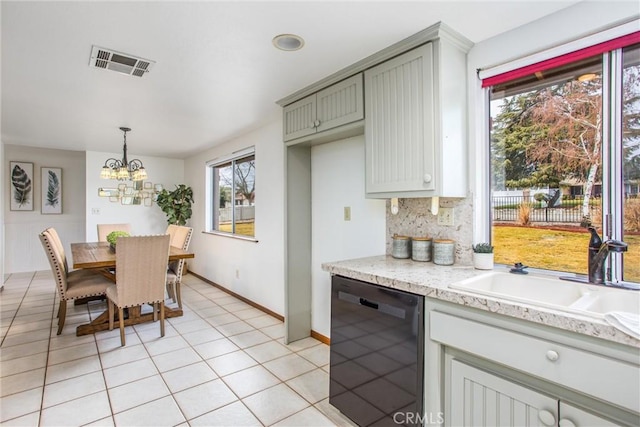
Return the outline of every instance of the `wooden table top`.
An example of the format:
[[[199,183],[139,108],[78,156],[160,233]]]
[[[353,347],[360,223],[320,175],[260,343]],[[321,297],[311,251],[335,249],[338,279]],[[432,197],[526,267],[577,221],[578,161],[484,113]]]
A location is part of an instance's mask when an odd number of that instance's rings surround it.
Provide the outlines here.
[[[71,250],[74,269],[83,268],[103,268],[116,267],[116,254],[111,251],[109,243],[105,242],[90,242],[88,243],[71,243]],[[176,247],[170,246],[169,260],[173,261],[181,259],[195,258],[194,254]]]

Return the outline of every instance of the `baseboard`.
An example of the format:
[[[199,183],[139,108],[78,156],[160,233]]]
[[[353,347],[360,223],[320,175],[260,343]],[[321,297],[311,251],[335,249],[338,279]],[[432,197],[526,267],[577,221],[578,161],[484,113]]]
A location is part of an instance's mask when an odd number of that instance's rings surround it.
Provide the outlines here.
[[[311,330],[311,337],[325,344],[330,345],[330,338],[323,335],[313,330]]]
[[[284,322],[284,316],[274,312],[265,307],[222,286],[192,271],[189,271],[189,275],[190,274],[211,285],[227,293],[261,311],[279,320]],[[325,344],[330,345],[330,338],[323,335],[313,330],[310,331],[310,336],[315,339]]]
[[[194,276],[207,283],[225,292],[246,303],[257,309],[262,311],[283,322],[284,322],[284,316],[274,312],[267,308],[258,304],[253,301],[234,292],[200,275],[193,272],[194,271],[189,271],[189,274]]]

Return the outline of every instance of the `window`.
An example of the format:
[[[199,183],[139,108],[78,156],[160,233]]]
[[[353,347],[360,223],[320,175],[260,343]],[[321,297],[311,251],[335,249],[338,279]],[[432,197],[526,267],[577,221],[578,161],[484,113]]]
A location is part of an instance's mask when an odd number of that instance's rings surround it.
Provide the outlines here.
[[[551,270],[587,274],[587,251],[589,236],[586,226],[593,225],[604,239],[624,240],[629,246],[625,254],[612,254],[609,258],[609,280],[616,281],[640,282],[640,44],[635,44],[584,57],[552,67],[532,69],[511,79],[497,79],[490,87],[490,161],[492,241],[495,247],[496,262],[507,264],[522,262],[532,267]]]
[[[212,161],[207,164],[207,175],[209,184],[207,193],[209,197],[208,204],[210,208],[207,215],[208,231],[220,232],[240,236],[255,237],[255,150],[251,148],[238,153],[231,157]]]

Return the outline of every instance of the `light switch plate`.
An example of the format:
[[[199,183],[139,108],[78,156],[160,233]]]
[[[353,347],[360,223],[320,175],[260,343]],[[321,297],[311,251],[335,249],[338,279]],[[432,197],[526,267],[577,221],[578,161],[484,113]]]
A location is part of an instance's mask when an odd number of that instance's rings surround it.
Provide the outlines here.
[[[454,208],[448,208],[440,207],[438,212],[437,223],[439,225],[449,226],[453,226],[454,224]]]
[[[344,220],[346,221],[350,221],[351,219],[351,209],[349,206],[345,206],[344,209]]]

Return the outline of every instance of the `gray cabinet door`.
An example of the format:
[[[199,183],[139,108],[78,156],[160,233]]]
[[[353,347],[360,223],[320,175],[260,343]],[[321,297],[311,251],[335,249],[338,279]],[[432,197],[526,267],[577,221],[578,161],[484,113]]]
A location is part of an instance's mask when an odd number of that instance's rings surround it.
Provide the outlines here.
[[[380,193],[436,190],[436,164],[434,140],[433,46],[429,43],[365,71],[365,106],[367,118],[365,124],[366,190],[368,194]]]
[[[361,73],[333,85],[317,93],[317,131],[319,132],[327,130],[353,122],[364,119],[363,80]]]
[[[285,142],[333,129],[360,120],[364,119],[363,81],[362,72],[289,105],[283,108],[284,122],[283,138]]]
[[[452,360],[451,365],[449,417],[445,416],[445,420],[449,420],[449,426],[473,426],[484,425],[505,426],[509,425],[524,426],[554,426],[558,423],[558,400],[499,377],[488,372],[478,369],[456,360]]]
[[[316,132],[316,93],[287,106],[283,110],[283,119],[284,123],[283,136],[284,141],[287,141],[313,134]]]

